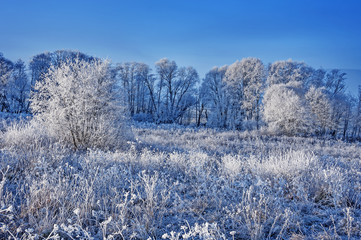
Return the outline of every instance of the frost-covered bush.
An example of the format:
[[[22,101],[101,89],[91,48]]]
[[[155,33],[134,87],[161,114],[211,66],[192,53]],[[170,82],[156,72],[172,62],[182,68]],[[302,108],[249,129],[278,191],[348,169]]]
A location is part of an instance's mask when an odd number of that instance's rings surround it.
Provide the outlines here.
[[[78,59],[64,61],[59,67],[51,67],[43,80],[36,83],[35,90],[31,98],[31,108],[34,114],[34,118],[43,124],[51,136],[54,137],[63,143],[72,145],[75,149],[94,148],[101,148],[105,149],[120,146],[124,140],[129,136],[129,130],[126,126],[126,112],[118,86],[115,78],[111,75],[110,66],[108,61],[96,60],[90,62]]]
[[[16,149],[17,151],[21,150],[26,151],[33,151],[39,150],[40,147],[48,146],[52,142],[54,141],[49,135],[47,130],[41,123],[37,121],[32,120],[27,122],[25,121],[21,121],[7,126],[5,131],[3,135],[3,143],[7,149]]]
[[[291,82],[286,84],[275,84],[271,86],[266,90],[263,101],[264,105],[264,109],[263,113],[265,122],[268,124],[270,132],[277,134],[293,135],[306,134],[310,133],[313,120],[310,111],[309,107],[304,97],[301,86],[302,82]]]

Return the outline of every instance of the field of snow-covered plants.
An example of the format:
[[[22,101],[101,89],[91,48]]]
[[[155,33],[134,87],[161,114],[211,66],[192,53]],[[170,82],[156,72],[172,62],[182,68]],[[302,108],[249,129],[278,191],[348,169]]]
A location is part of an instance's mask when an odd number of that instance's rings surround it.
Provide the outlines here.
[[[48,137],[40,125],[19,122],[1,131],[0,174],[0,239],[200,239],[361,239],[361,147],[359,143],[346,143],[341,141],[296,137],[273,137],[254,132],[222,131],[211,129],[197,129],[178,127],[174,125],[133,125],[134,140],[118,151],[105,152],[98,150],[79,151],[75,152],[57,143]]]

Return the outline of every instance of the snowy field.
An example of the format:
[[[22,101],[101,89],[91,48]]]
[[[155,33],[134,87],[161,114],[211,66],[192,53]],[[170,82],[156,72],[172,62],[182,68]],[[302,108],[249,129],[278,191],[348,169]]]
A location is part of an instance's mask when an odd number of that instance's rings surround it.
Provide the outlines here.
[[[213,129],[196,129],[180,127],[176,125],[132,125],[135,140],[127,143],[124,149],[108,152],[97,150],[79,151],[75,152],[50,139],[38,124],[18,123],[0,132],[0,181],[0,219],[1,239],[207,239],[361,239],[361,148],[359,143],[346,143],[341,141],[310,138],[268,136],[258,132],[220,131]]]
[[[194,1],[87,1],[4,1],[0,1],[0,115],[0,240],[288,240],[361,240],[361,0],[341,1]]]

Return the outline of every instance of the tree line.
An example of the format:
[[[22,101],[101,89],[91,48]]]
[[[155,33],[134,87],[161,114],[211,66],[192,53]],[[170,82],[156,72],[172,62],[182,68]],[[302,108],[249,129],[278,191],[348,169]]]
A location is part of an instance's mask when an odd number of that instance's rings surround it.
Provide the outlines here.
[[[137,121],[160,123],[173,123],[187,125],[204,126],[237,130],[247,130],[264,129],[273,134],[296,135],[310,135],[340,137],[344,139],[361,139],[361,86],[357,97],[348,95],[345,88],[346,74],[337,69],[326,71],[322,69],[315,69],[303,63],[290,60],[273,62],[266,67],[261,60],[256,58],[245,58],[230,65],[215,67],[208,71],[201,81],[194,67],[178,66],[175,61],[164,58],[156,62],[153,70],[147,64],[138,62],[128,62],[116,64],[106,64],[107,77],[120,94],[115,94],[126,108],[126,114]],[[0,112],[35,114],[42,109],[33,110],[30,105],[39,90],[34,87],[49,76],[49,72],[65,67],[64,63],[78,63],[73,66],[86,66],[78,62],[99,64],[104,61],[76,51],[59,50],[59,51],[42,53],[32,57],[28,65],[21,60],[14,62],[7,59],[0,53]],[[75,79],[67,91],[76,91],[72,88],[85,88],[90,77],[78,75],[82,73],[97,77],[98,84],[103,76],[90,71],[78,71],[73,75],[71,66],[67,71],[62,71],[65,77],[71,77]],[[76,79],[83,80],[83,84],[78,85]],[[91,91],[97,91],[96,87]],[[95,105],[97,100],[93,99]]]

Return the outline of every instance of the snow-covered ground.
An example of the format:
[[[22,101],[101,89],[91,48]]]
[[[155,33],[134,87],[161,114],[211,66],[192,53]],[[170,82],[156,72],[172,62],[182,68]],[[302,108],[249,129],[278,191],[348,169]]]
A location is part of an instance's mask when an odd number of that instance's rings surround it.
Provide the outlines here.
[[[76,153],[47,138],[38,125],[18,124],[0,133],[0,203],[0,238],[37,239],[55,239],[60,236],[66,239],[361,239],[361,147],[359,143],[346,143],[341,141],[309,138],[268,136],[258,132],[221,131],[212,129],[199,129],[185,128],[173,125],[133,125],[135,142],[129,142],[123,151],[107,152],[92,150]]]

